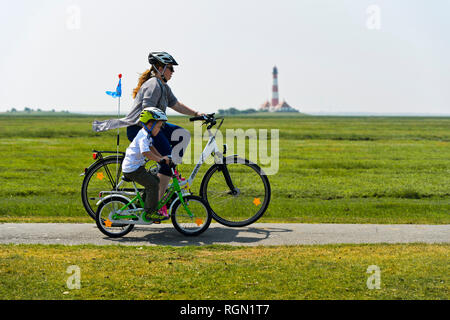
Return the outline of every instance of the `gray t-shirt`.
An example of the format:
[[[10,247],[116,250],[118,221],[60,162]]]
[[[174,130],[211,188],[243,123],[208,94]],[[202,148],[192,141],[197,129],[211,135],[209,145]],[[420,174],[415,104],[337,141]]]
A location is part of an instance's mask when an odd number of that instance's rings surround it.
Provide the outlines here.
[[[130,112],[125,118],[100,121],[94,120],[93,125],[93,131],[100,132],[138,124],[139,120],[140,114],[145,107],[156,107],[166,112],[167,107],[172,107],[178,102],[168,85],[164,83],[156,77],[152,77],[143,84],[137,94]]]
[[[146,107],[156,107],[166,112],[167,107],[173,107],[177,103],[177,99],[173,94],[169,86],[158,79],[154,77],[152,77],[143,84],[136,97],[134,107],[138,107],[139,103],[143,106],[141,110]]]

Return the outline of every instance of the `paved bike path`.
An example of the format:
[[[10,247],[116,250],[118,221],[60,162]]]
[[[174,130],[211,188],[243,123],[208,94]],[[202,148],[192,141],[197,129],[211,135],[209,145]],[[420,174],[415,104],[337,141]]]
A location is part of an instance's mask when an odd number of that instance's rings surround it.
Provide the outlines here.
[[[167,224],[135,227],[133,231],[121,239],[112,239],[105,236],[96,228],[95,224],[37,224],[33,223],[13,224],[7,224],[0,224],[0,243],[31,244],[53,244],[76,245],[83,244],[106,245],[128,245],[143,246],[164,245],[177,246],[217,244],[239,246],[255,246],[315,244],[360,243],[450,243],[450,225],[397,225],[357,224],[284,224],[258,223],[242,228],[230,228],[217,224],[211,224],[210,228],[198,237],[186,237],[176,231],[171,224]]]

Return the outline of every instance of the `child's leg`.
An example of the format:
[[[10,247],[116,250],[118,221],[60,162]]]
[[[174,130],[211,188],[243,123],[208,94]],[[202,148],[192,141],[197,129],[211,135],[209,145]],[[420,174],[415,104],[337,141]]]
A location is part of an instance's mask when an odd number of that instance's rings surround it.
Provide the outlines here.
[[[145,188],[145,204],[144,209],[148,214],[156,210],[159,198],[159,178],[156,176],[145,170],[145,167],[140,167],[139,169],[131,173],[123,173],[126,177],[144,186]]]
[[[150,213],[156,210],[158,204],[159,198],[159,178],[155,175],[148,173],[148,180],[152,181],[150,186],[146,186],[145,190],[146,196],[145,201],[145,205],[144,210],[148,213]]]

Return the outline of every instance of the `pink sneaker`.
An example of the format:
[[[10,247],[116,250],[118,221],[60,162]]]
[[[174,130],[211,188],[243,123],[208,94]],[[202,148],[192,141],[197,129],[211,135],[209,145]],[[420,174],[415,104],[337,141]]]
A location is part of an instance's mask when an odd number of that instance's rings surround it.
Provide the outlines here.
[[[161,215],[165,217],[169,217],[167,210],[167,208],[165,204],[164,206],[157,212]]]

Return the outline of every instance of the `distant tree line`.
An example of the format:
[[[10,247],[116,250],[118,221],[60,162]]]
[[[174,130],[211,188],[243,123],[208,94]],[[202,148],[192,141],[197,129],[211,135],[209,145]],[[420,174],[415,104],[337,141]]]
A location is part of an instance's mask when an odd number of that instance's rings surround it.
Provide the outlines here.
[[[223,115],[227,115],[244,114],[249,114],[258,112],[257,110],[253,109],[252,108],[243,110],[239,110],[235,108],[230,108],[228,109],[220,109],[218,110],[218,114]]]
[[[13,108],[10,110],[5,111],[9,113],[23,112],[27,113],[38,112],[56,112],[55,109],[52,109],[49,111],[42,110],[39,108],[35,110],[31,108],[27,107],[26,106],[23,110],[23,111],[18,110],[15,108]],[[61,113],[69,113],[69,111],[67,110],[62,110]]]

